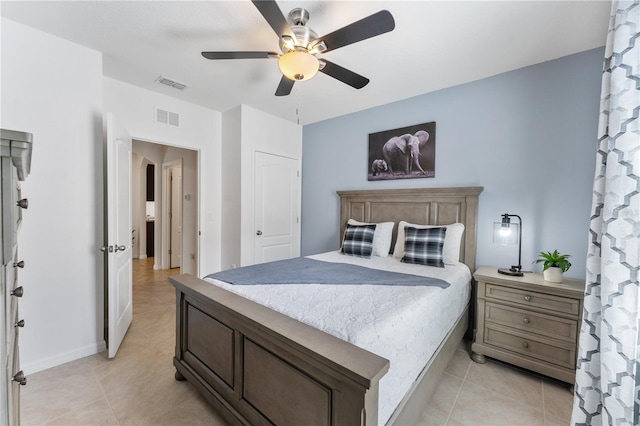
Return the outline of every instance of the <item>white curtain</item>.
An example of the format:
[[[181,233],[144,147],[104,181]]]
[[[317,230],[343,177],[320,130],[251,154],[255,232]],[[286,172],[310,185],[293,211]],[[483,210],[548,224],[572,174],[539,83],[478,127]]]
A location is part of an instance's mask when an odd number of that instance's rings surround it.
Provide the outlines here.
[[[573,425],[639,425],[640,364],[639,329],[640,295],[639,287],[640,263],[640,141],[639,122],[640,100],[640,1],[619,1],[613,0],[605,53],[598,135],[599,140],[593,192],[583,319],[581,327],[572,421]]]

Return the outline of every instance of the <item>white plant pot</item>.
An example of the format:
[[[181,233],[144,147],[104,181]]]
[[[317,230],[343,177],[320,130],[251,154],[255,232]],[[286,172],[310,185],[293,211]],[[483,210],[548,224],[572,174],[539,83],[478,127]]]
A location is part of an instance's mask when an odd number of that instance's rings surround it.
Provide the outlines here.
[[[545,281],[560,283],[563,281],[563,273],[560,267],[551,267],[543,271],[543,276]]]

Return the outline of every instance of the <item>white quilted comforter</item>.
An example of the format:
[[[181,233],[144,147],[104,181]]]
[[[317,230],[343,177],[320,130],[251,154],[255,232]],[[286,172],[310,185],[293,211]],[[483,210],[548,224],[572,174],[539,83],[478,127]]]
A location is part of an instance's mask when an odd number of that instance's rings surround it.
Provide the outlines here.
[[[232,285],[213,279],[206,279],[210,282],[372,352],[389,360],[391,369],[380,381],[379,394],[379,424],[387,422],[402,399],[469,302],[471,274],[467,266],[461,263],[440,268],[402,263],[390,256],[385,258],[375,256],[369,259],[346,256],[334,251],[308,257],[324,261],[350,263],[375,269],[440,278],[452,284],[446,289],[424,286],[343,285],[312,284],[298,285],[293,284],[267,285]]]

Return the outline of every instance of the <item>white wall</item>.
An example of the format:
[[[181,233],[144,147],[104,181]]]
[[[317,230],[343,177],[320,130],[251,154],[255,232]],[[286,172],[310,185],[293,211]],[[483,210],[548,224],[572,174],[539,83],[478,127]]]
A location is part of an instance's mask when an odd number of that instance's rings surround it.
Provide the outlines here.
[[[103,274],[102,253],[98,250],[103,238],[103,219],[102,88],[102,57],[100,53],[3,18],[1,22],[1,97],[0,126],[33,133],[32,173],[22,186],[24,196],[29,199],[29,209],[24,212],[22,227],[19,234],[19,255],[26,265],[17,275],[26,292],[19,305],[19,311],[26,324],[20,333],[21,362],[26,373],[39,370],[94,353],[104,348],[103,333]]]
[[[241,211],[241,158],[241,107],[239,106],[223,113],[222,146],[222,155],[223,160],[221,168],[223,178],[222,187],[222,221],[224,225],[222,229],[222,246],[225,248],[221,254],[221,269],[228,269],[234,265],[240,265],[241,251],[241,215],[237,213]]]
[[[27,323],[20,336],[21,360],[26,373],[34,372],[103,350],[103,257],[99,249],[103,241],[103,112],[113,112],[135,138],[199,150],[201,175],[200,192],[196,198],[202,200],[200,211],[201,218],[200,265],[203,272],[210,273],[220,269],[220,113],[110,79],[102,77],[102,55],[98,52],[2,18],[1,33],[1,96],[0,125],[5,128],[31,132],[35,136],[31,177],[23,184],[24,195],[30,199],[30,207],[24,214],[24,222],[19,236],[20,258],[25,260],[26,267],[18,273],[26,295],[20,302],[20,313]],[[181,113],[181,128],[175,128],[154,123],[154,106]]]
[[[196,150],[200,151],[200,181],[198,185],[200,205],[200,226],[199,275],[205,275],[220,270],[221,260],[221,207],[221,113],[109,78],[104,77],[104,111],[113,113],[128,130],[134,139]],[[180,114],[180,128],[154,122],[154,111],[156,107]]]
[[[302,126],[245,105],[241,105],[223,114],[223,200],[223,221],[224,225],[223,244],[224,248],[222,269],[229,269],[233,265],[244,266],[253,264],[254,228],[254,214],[253,195],[255,151],[260,151],[288,157],[298,161],[298,167],[301,168],[302,158]]]

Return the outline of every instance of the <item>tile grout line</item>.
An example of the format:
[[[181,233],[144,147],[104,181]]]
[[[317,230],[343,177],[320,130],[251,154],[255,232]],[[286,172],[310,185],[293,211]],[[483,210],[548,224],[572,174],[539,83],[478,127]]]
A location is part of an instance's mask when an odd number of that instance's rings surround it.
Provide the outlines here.
[[[541,386],[542,408],[530,405],[526,403],[523,404],[538,411],[542,412],[543,426],[545,423],[545,419],[546,409],[544,403],[544,380],[541,378],[539,378]],[[475,385],[481,386],[486,389],[486,387],[481,383],[470,380],[467,379],[472,365],[475,363],[472,361],[469,366],[464,381],[466,383],[471,383]],[[491,391],[502,397],[518,403],[522,403],[522,401],[509,395],[504,394],[500,392]],[[519,369],[511,365],[507,365],[508,368],[517,372]]]
[[[95,372],[95,368],[93,367],[92,366],[91,370],[94,377],[112,413],[119,425],[122,425],[121,421],[113,407],[110,400],[108,396],[104,390],[102,385]]]
[[[109,408],[111,416],[110,422],[113,424],[123,425],[122,421],[116,412],[109,397],[106,393],[102,384],[97,375],[97,370],[105,364],[99,365],[88,365],[90,373],[83,382],[85,386],[90,386],[89,383],[97,384],[100,395],[96,395],[95,399],[85,401],[81,404],[71,406],[61,413],[50,417],[45,417],[36,423],[24,423],[27,424],[41,425],[54,423],[63,419],[67,416],[74,418],[80,418],[84,415],[94,416],[97,412],[89,409],[93,404],[100,403],[104,400]],[[174,305],[168,302],[168,298],[153,296],[154,303],[164,309],[170,306]],[[143,288],[151,286],[155,284],[163,283],[167,279],[149,281],[143,277],[139,277],[139,283]],[[56,366],[46,370],[56,371],[60,366]],[[170,371],[173,367],[166,366],[166,371]],[[58,379],[51,378],[47,380],[54,380],[53,383]],[[157,275],[167,276],[163,273]],[[191,400],[191,396],[186,400]],[[73,363],[79,360],[74,360]]]
[[[472,361],[471,359],[470,362],[465,373],[463,378],[462,379],[462,383],[455,396],[454,401],[450,408],[445,421],[445,424],[448,424],[459,397],[460,393],[461,393],[466,381],[466,377],[468,376]],[[466,355],[466,350],[465,353]]]

